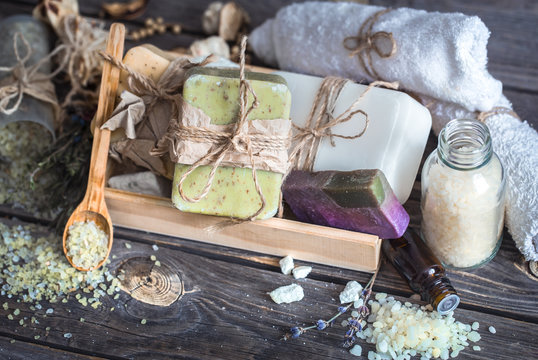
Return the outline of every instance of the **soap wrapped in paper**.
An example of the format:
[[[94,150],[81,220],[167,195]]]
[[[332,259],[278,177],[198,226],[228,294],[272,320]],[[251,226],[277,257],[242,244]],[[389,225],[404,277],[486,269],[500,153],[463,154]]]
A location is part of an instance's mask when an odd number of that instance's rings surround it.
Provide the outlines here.
[[[187,200],[201,195],[208,182],[213,164],[205,164],[196,168],[186,177],[181,185],[185,196],[181,195],[180,186],[181,178],[200,159],[218,145],[220,141],[199,141],[195,136],[185,139],[178,135],[178,140],[170,152],[173,161],[177,163],[174,176],[172,199],[175,206],[183,211],[245,219],[255,213],[262,205],[262,200],[256,189],[249,156],[247,151],[229,151],[217,169],[208,192],[202,198],[195,202]],[[246,78],[257,98],[259,104],[253,108],[244,124],[246,137],[242,142],[252,141],[257,180],[266,203],[257,218],[262,219],[274,216],[278,209],[282,178],[287,169],[287,146],[281,146],[277,149],[256,140],[263,140],[264,136],[280,136],[284,139],[289,137],[291,126],[289,118],[291,95],[284,79],[275,75],[246,72]],[[206,129],[219,133],[234,129],[234,123],[239,119],[239,70],[198,68],[190,71],[184,85],[183,92],[184,99],[181,123],[185,127]],[[254,99],[253,95],[249,93],[247,107],[251,105]],[[245,144],[236,144],[238,148]]]

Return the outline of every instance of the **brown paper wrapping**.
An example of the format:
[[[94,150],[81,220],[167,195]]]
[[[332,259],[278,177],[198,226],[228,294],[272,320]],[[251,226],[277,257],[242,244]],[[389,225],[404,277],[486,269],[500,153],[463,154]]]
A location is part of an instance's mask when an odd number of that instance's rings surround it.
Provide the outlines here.
[[[222,142],[230,138],[236,124],[222,125],[211,124],[211,118],[201,110],[183,101],[182,106],[182,124],[172,124],[167,135],[160,141],[154,154],[169,153],[172,162],[190,165],[194,164],[210,152],[214,146],[222,146]],[[251,141],[255,167],[258,169],[285,174],[288,167],[288,150],[291,133],[291,121],[287,119],[278,119],[264,120],[256,119],[245,122],[246,129],[243,129],[243,135]],[[220,165],[234,167],[251,167],[251,162],[248,154],[241,143],[243,139],[238,139],[237,146],[240,150],[227,152]],[[193,129],[194,134],[187,131],[189,135],[188,137],[182,129]],[[209,134],[216,134],[217,140],[210,138]],[[211,165],[213,159],[209,158],[205,165]],[[201,136],[196,136],[197,132]]]

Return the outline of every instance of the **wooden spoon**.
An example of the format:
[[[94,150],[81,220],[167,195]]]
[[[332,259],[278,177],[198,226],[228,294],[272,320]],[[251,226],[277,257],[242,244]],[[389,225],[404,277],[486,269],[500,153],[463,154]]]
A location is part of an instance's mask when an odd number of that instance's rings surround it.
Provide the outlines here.
[[[100,129],[101,125],[108,119],[113,110],[120,74],[120,70],[106,61],[103,66],[97,112],[95,118],[95,125],[87,189],[84,198],[71,215],[66,225],[63,236],[63,251],[71,265],[82,271],[89,271],[101,267],[108,257],[113,243],[113,233],[112,222],[104,198],[104,188],[110,138],[110,131],[106,129]],[[108,247],[106,257],[92,268],[86,269],[76,266],[68,255],[66,243],[70,226],[75,222],[84,222],[92,221],[105,232],[108,238]],[[121,60],[123,53],[125,30],[123,24],[112,24],[107,44],[106,51],[114,57]]]

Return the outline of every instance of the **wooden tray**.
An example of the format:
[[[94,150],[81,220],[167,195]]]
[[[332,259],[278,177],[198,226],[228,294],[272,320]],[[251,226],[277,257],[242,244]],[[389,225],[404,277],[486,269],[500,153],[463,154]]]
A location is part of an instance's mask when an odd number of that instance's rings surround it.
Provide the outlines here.
[[[280,256],[290,255],[297,259],[356,270],[372,272],[379,266],[381,241],[378,236],[314,225],[283,219],[275,218],[251,222],[225,228],[217,232],[208,232],[206,228],[223,220],[223,218],[182,212],[174,208],[170,199],[105,188],[105,199],[114,225],[221,245]],[[270,69],[256,67],[256,71],[271,72]]]

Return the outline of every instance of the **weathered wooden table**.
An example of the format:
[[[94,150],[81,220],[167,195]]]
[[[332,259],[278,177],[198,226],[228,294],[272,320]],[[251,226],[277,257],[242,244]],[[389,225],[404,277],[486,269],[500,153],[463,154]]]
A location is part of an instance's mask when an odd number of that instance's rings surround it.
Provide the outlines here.
[[[299,281],[305,291],[305,297],[301,302],[285,305],[275,305],[266,293],[279,286],[289,284],[290,278],[280,273],[277,258],[244,251],[115,227],[112,270],[129,258],[148,257],[154,243],[160,247],[159,259],[175,270],[183,283],[185,291],[180,299],[168,307],[148,305],[123,292],[117,300],[105,299],[107,306],[116,306],[114,312],[83,307],[75,302],[55,306],[55,313],[25,329],[4,316],[0,316],[0,358],[18,359],[155,358],[219,358],[232,359],[255,358],[353,358],[342,346],[345,329],[338,325],[323,331],[312,331],[295,340],[285,342],[280,339],[290,326],[310,324],[317,319],[330,317],[338,306],[336,300],[345,283],[353,279],[365,284],[370,274],[313,264],[314,270],[307,279]],[[494,260],[482,268],[469,272],[449,271],[450,279],[461,295],[462,302],[454,317],[466,323],[480,321],[480,353],[468,348],[459,355],[460,359],[538,359],[538,278],[529,271],[529,267],[515,247],[509,234],[505,232],[502,247]],[[538,5],[533,0],[499,1],[444,1],[372,0],[371,3],[389,6],[408,6],[432,11],[459,12],[480,16],[492,32],[489,47],[489,70],[504,83],[504,91],[518,113],[538,127]],[[200,17],[210,1],[160,1],[152,0],[144,16],[163,16],[166,21],[182,23],[185,30],[182,35],[155,36],[146,40],[164,48],[187,46],[195,39],[202,36]],[[374,291],[391,293],[399,299],[407,299],[413,293],[390,264],[383,263]],[[255,27],[290,1],[283,0],[253,2],[238,1],[248,12]],[[30,13],[36,2],[29,0],[10,0],[0,2],[0,17],[21,13]],[[420,223],[419,201],[420,185],[417,181],[410,200],[406,204],[414,227]],[[5,222],[16,216],[24,222],[41,222],[4,205],[0,210]],[[97,18],[101,1],[80,1],[81,13]],[[436,138],[431,134],[426,153],[436,147]],[[33,314],[23,303],[17,305],[25,316]],[[44,333],[45,326],[51,328],[47,335],[34,340],[34,333]],[[126,23],[132,28],[141,24],[142,20]],[[492,324],[498,331],[494,335],[486,330]],[[74,334],[70,340],[62,335],[67,332]],[[361,344],[365,350],[373,350],[371,345]],[[125,241],[133,245],[131,249],[124,247]],[[140,322],[142,318],[149,319],[144,326]],[[0,296],[0,302],[12,301]]]

